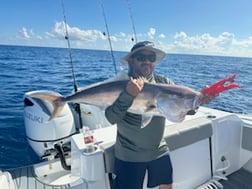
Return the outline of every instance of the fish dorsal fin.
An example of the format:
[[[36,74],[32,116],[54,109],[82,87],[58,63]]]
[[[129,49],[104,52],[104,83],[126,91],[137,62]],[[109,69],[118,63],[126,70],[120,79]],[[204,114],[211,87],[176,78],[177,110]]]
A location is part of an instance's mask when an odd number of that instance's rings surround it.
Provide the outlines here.
[[[101,84],[115,81],[128,80],[129,78],[127,74],[128,73],[123,72],[125,71],[120,71],[118,74],[111,78],[107,79],[103,81],[92,84],[85,87],[80,88],[80,90],[83,90],[97,86]]]
[[[141,129],[146,127],[151,121],[153,116],[148,114],[144,114],[140,117],[142,117],[141,124]]]
[[[126,72],[122,71],[120,71],[120,72],[115,75],[115,76],[104,81],[105,82],[117,81],[124,80],[128,80],[129,78],[128,74]]]

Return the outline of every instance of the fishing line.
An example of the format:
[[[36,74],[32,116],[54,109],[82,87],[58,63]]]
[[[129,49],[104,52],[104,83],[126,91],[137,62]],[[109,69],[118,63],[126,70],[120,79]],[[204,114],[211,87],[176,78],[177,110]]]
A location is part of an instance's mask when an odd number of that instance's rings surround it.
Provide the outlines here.
[[[115,73],[117,74],[116,62],[115,61],[113,50],[112,46],[111,37],[109,31],[106,17],[104,8],[103,4],[103,0],[100,0],[100,4],[102,12],[103,18],[104,20],[107,33],[109,43],[110,47],[111,54],[114,68]],[[106,33],[104,32],[103,31],[103,35],[106,36]]]
[[[74,92],[77,92],[78,90],[76,78],[75,74],[74,67],[72,59],[72,53],[70,44],[69,33],[68,33],[66,17],[65,12],[64,3],[63,1],[65,0],[61,0],[61,3],[63,15],[64,20],[65,34],[65,39],[67,40],[68,50],[71,66],[73,81],[74,88]],[[80,126],[81,129],[83,124],[81,114],[80,104],[76,103],[72,105],[78,114]]]
[[[134,34],[134,35],[131,39],[132,43],[134,40],[136,44],[137,42],[137,38],[135,26],[132,14],[131,10],[131,6],[129,0],[126,0],[128,6],[128,10],[131,22],[132,27]]]

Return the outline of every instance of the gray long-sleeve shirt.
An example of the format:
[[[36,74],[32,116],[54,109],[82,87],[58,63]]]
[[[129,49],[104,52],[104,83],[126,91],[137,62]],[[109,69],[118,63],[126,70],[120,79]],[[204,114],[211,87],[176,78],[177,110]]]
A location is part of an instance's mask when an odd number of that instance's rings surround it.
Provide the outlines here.
[[[117,123],[117,136],[115,146],[115,156],[119,159],[124,161],[137,162],[144,162],[153,160],[161,156],[168,151],[168,148],[163,136],[165,125],[165,118],[160,116],[153,116],[149,124],[145,127],[141,128],[142,115],[135,114],[127,112],[128,109],[132,104],[134,100],[134,97],[130,95],[125,91],[123,91],[114,103],[106,109],[105,113],[107,118],[109,122],[113,124]],[[172,81],[162,76],[154,74],[152,78],[149,79],[149,83],[150,82],[173,84]]]

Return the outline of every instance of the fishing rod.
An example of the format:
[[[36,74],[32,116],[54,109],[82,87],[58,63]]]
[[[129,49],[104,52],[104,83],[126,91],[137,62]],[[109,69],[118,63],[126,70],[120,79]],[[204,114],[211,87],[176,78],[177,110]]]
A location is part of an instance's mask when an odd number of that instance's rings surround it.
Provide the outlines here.
[[[137,38],[135,26],[132,14],[131,9],[130,3],[129,0],[126,0],[128,6],[128,10],[131,22],[132,27],[134,34],[134,35],[131,39],[132,43],[134,40],[136,44],[137,42]]]
[[[77,87],[77,84],[75,75],[73,62],[72,59],[72,55],[70,43],[68,30],[67,25],[66,17],[65,12],[64,3],[63,1],[65,0],[61,0],[62,9],[64,21],[65,34],[65,38],[67,41],[68,50],[71,66],[73,80],[74,90],[76,93],[78,89]]]
[[[108,37],[109,44],[110,46],[110,50],[112,58],[114,69],[116,75],[117,73],[117,71],[116,64],[113,51],[111,39],[109,31],[106,17],[104,8],[103,4],[103,0],[100,0],[100,3],[103,17],[105,24],[106,29]],[[103,33],[104,37],[106,34],[104,31]]]
[[[61,0],[62,11],[64,20],[65,34],[65,38],[67,41],[67,42],[69,57],[71,65],[72,76],[73,80],[74,92],[77,92],[78,90],[76,78],[74,69],[74,65],[72,59],[72,51],[71,49],[69,35],[67,25],[65,10],[64,3],[63,1],[65,0]],[[81,129],[83,124],[81,114],[80,104],[77,103],[73,105],[75,110],[77,111],[79,118],[80,127]]]

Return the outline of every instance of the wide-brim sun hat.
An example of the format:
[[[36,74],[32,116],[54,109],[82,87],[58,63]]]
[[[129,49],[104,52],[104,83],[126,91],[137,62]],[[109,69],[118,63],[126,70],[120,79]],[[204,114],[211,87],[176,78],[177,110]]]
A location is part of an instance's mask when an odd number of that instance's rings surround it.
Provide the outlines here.
[[[154,49],[154,44],[151,42],[147,41],[143,41],[143,42],[136,43],[132,48],[130,52],[131,53],[129,53],[125,56],[120,59],[120,61],[122,64],[127,66],[128,64],[128,62],[131,56],[133,55],[137,52],[142,50],[146,50],[154,52],[156,55],[156,61],[153,63],[157,64],[158,63],[165,57],[166,53],[163,51],[159,49],[155,48]]]

